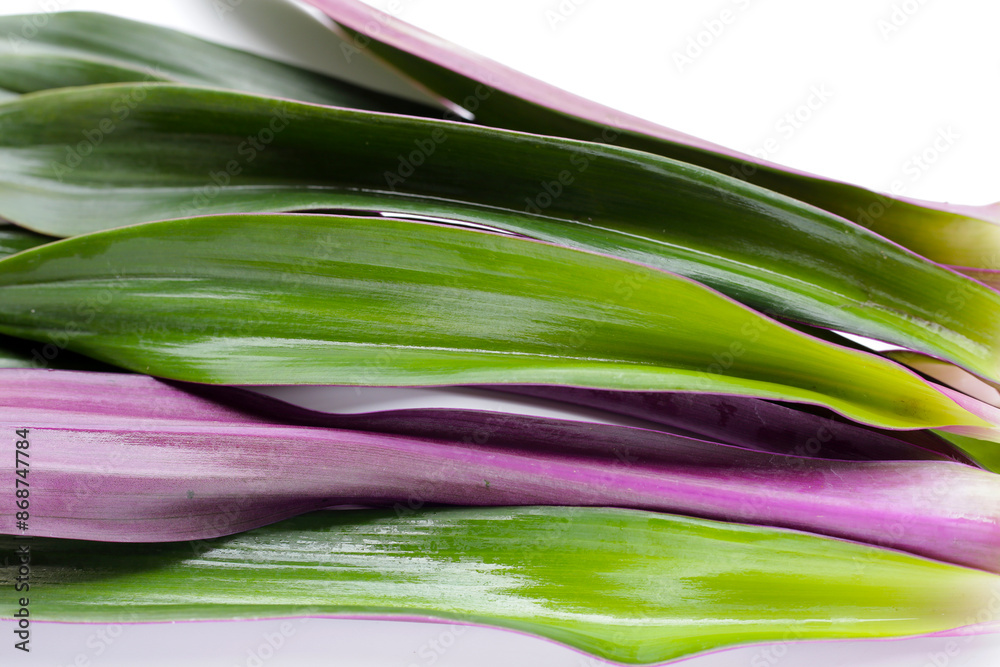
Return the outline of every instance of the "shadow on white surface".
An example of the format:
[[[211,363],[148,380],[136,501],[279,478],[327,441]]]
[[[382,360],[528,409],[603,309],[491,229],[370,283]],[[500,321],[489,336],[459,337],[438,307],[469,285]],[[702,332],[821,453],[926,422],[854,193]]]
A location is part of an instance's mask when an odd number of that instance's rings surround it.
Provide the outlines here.
[[[291,667],[597,667],[612,665],[548,641],[497,629],[428,623],[324,619],[291,619],[283,620],[112,625],[34,623],[30,654],[10,656],[11,647],[3,647],[3,665],[24,664],[51,667]],[[779,643],[743,647],[695,657],[674,664],[686,667],[995,667],[1000,663],[1000,634],[953,638],[935,637],[893,640]],[[0,636],[12,637],[13,622],[0,622]]]

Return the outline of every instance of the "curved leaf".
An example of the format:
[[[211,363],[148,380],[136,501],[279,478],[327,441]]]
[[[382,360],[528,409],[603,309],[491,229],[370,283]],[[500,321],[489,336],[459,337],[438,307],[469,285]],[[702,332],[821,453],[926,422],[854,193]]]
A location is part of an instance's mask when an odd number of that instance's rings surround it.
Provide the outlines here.
[[[807,534],[625,510],[569,508],[429,509],[397,516],[391,511],[320,512],[237,536],[198,543],[130,545],[32,539],[32,581],[44,594],[45,604],[32,607],[32,619],[103,622],[296,616],[334,616],[436,620],[489,625],[540,635],[610,660],[635,664],[661,662],[705,651],[752,642],[900,636],[947,632],[975,622],[977,612],[991,604],[1000,584],[998,576],[889,551]],[[0,577],[2,586],[13,586],[14,567]],[[0,537],[0,549],[14,549],[14,540]]]
[[[917,352],[902,350],[891,350],[883,353],[887,357],[899,363],[915,370],[923,375],[957,390],[977,400],[996,407],[1000,407],[1000,387],[995,383],[984,380],[954,365]]]
[[[1000,377],[1000,293],[934,265],[838,218],[779,195],[703,169],[635,151],[442,122],[313,106],[219,91],[150,85],[137,89],[120,85],[39,93],[0,108],[0,214],[30,227],[63,235],[143,221],[217,212],[329,208],[406,213],[471,221],[560,244],[614,255],[689,276],[763,311],[895,343],[945,358],[987,377]]]
[[[356,0],[306,0],[352,33],[355,47],[380,58],[400,72],[475,114],[477,123],[520,131],[593,141],[603,141],[688,162],[774,190],[822,208],[868,228],[939,263],[1000,269],[1000,204],[979,207],[944,204],[890,196],[779,165],[684,134],[584,99],[456,46]]]
[[[504,387],[502,392],[479,387],[454,387],[430,404],[399,407],[401,389],[378,388],[379,395],[396,394],[392,407],[358,411],[351,399],[364,401],[371,388],[281,386],[246,388],[165,381],[137,374],[69,372],[10,371],[0,368],[0,403],[33,423],[36,416],[70,408],[76,419],[87,414],[95,426],[127,416],[141,420],[178,419],[210,422],[267,423],[353,430],[468,443],[500,445],[529,449],[545,435],[529,426],[556,420],[603,426],[661,432],[669,437],[702,440],[762,452],[795,457],[855,461],[954,461],[969,463],[957,448],[949,448],[947,441],[926,431],[887,431],[864,428],[852,422],[810,413],[758,399],[729,396],[578,390],[560,387]],[[633,454],[656,457],[656,446],[620,451],[616,446],[608,450],[624,465]],[[482,399],[472,407],[451,407],[448,400],[459,394]],[[516,393],[560,399],[519,401]],[[593,447],[580,437],[580,442],[567,444],[564,449]],[[407,389],[410,394],[430,394],[428,389]],[[319,403],[324,409],[304,407],[303,403]],[[113,405],[106,400],[107,394],[118,394]],[[184,406],[175,410],[166,409],[179,401]],[[690,414],[679,420],[679,408]],[[289,394],[298,399],[296,403],[286,402]],[[700,432],[676,426],[701,427]],[[598,408],[578,408],[590,402]],[[621,418],[634,413],[638,418]]]
[[[35,15],[0,16],[0,34],[13,36],[0,41],[0,86],[22,94],[55,88],[129,82],[172,82],[235,90],[320,104],[441,118],[443,113],[425,105],[371,90],[331,77],[196,38],[174,30],[100,13],[84,12],[57,12]],[[37,28],[31,40],[17,38],[25,22]]]
[[[238,532],[334,504],[393,505],[403,510],[428,504],[487,506],[538,505],[611,506],[653,510],[797,529],[875,544],[967,566],[1000,572],[1000,476],[956,463],[936,461],[837,461],[752,451],[646,429],[536,417],[467,412],[421,415],[415,426],[446,439],[393,434],[288,425],[231,411],[143,376],[0,370],[3,428],[11,433],[30,424],[32,497],[30,535],[127,542],[205,539]],[[0,512],[0,532],[15,533],[17,507]],[[457,436],[489,432],[486,443]]]
[[[186,219],[140,225],[75,237],[0,260],[0,333],[53,343],[129,369],[173,379],[222,384],[348,384],[365,385],[556,384],[611,389],[729,393],[826,405],[855,419],[890,428],[988,425],[903,368],[873,355],[832,345],[782,326],[693,281],[637,264],[530,240],[425,223],[309,215],[249,215]]]
[[[945,439],[928,431],[886,431],[864,427],[827,411],[821,414],[805,410],[805,406],[780,405],[770,401],[739,396],[689,393],[655,393],[606,391],[568,387],[500,387],[508,391],[535,397],[551,399],[611,412],[665,426],[672,431],[750,449],[798,456],[855,460],[890,460],[915,458],[917,452],[967,463],[971,460]]]

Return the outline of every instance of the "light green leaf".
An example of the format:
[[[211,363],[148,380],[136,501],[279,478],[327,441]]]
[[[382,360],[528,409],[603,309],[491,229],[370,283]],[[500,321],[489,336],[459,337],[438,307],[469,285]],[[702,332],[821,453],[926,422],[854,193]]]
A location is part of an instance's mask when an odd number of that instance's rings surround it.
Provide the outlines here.
[[[145,224],[75,237],[0,260],[0,333],[50,342],[132,370],[180,380],[234,384],[345,384],[366,385],[555,384],[614,389],[731,393],[826,405],[858,420],[892,428],[985,424],[913,374],[882,358],[817,340],[766,318],[693,281],[625,261],[515,237],[416,222],[289,214],[206,217]]]
[[[495,626],[547,637],[601,657],[632,664],[659,662],[732,645],[783,640],[894,637],[940,632],[975,623],[976,613],[991,604],[1000,586],[1000,577],[878,548],[795,532],[626,510],[547,507],[413,511],[332,511],[316,513],[228,538],[200,542],[137,545],[32,539],[32,582],[44,602],[31,608],[32,618],[65,621],[119,622],[280,617],[284,616],[419,617]],[[15,568],[7,568],[0,585],[12,588]],[[0,548],[15,549],[13,538],[0,538]],[[1,612],[9,619],[14,610],[9,605]]]

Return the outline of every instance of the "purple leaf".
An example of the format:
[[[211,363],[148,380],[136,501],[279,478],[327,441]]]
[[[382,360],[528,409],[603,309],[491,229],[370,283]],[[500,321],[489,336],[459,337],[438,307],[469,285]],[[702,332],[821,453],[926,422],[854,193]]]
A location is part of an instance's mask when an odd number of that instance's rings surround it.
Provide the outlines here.
[[[856,540],[996,572],[1000,532],[1000,477],[959,463],[943,461],[834,461],[760,452],[644,429],[560,420],[527,419],[520,432],[536,436],[509,443],[491,440],[484,444],[285,424],[214,403],[146,376],[11,369],[0,371],[4,431],[30,430],[31,535],[112,541],[162,541],[203,539],[243,531],[311,510],[341,504],[388,505],[405,514],[426,504],[614,506],[667,511],[718,519],[792,528]],[[13,506],[0,515],[0,531],[16,532]]]

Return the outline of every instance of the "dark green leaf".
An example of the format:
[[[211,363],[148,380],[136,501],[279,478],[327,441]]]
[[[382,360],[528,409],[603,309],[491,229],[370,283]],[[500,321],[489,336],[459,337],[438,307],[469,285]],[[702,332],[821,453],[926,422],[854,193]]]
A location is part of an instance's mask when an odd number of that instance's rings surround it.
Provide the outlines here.
[[[93,87],[40,93],[0,107],[0,214],[40,231],[67,236],[137,222],[208,213],[332,208],[402,213],[468,220],[572,247],[606,253],[692,277],[764,312],[891,342],[950,360],[986,377],[1000,378],[1000,293],[937,266],[845,221],[793,200],[701,168],[636,151],[445,122],[328,108],[210,90],[148,84]]]
[[[423,116],[441,116],[443,112],[397,97],[372,91],[344,81],[203,40],[169,29],[99,13],[81,12],[62,12],[23,16],[0,16],[0,35],[7,35],[0,42],[0,88],[25,93],[55,88],[119,82],[171,82],[230,89],[321,104]],[[32,39],[20,39],[25,22],[36,27]]]

